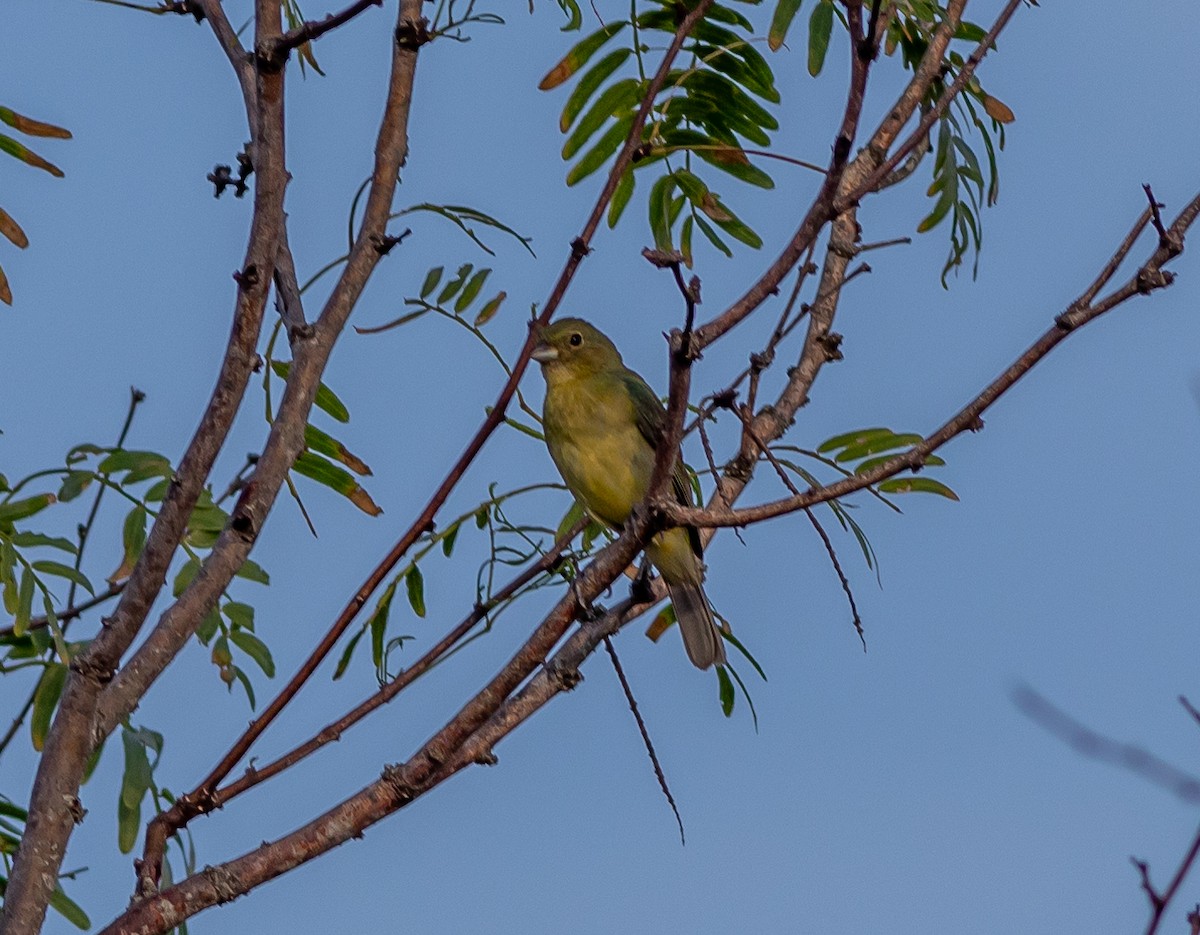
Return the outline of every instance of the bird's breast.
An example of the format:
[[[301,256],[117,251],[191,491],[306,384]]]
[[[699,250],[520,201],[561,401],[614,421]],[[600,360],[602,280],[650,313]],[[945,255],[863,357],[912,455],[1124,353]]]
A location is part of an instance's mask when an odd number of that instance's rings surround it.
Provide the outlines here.
[[[578,385],[550,387],[544,411],[547,444],[551,455],[571,492],[596,518],[613,527],[622,525],[635,505],[644,497],[653,470],[654,451],[637,427],[632,404],[627,395],[578,380]]]

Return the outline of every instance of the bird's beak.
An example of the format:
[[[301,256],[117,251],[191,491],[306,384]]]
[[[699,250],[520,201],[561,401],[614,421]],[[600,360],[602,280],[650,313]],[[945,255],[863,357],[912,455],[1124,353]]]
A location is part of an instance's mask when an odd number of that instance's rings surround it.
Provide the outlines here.
[[[556,348],[545,342],[541,342],[534,347],[531,353],[532,359],[542,364],[548,363],[557,360],[559,356],[559,352]]]

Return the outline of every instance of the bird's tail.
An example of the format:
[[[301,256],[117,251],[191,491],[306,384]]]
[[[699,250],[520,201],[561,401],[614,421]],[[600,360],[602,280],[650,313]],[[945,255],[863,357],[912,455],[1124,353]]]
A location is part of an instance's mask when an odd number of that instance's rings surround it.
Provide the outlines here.
[[[667,582],[667,585],[688,657],[694,665],[701,669],[708,669],[712,664],[723,665],[726,661],[724,643],[703,590],[699,584]]]

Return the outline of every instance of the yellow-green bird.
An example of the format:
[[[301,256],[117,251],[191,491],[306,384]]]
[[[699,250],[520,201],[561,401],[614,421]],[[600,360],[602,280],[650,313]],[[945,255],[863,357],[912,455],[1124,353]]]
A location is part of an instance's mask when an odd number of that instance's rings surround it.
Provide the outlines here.
[[[610,527],[620,528],[648,490],[666,414],[658,397],[639,375],[626,367],[612,341],[587,321],[567,317],[545,327],[531,356],[540,363],[547,386],[543,412],[545,436],[549,452],[570,491],[590,514]],[[704,570],[700,540],[696,528],[677,527],[656,535],[646,546],[646,554],[666,582],[689,659],[701,670],[726,661],[722,638],[703,590]],[[673,494],[683,503],[691,503],[689,480],[682,462],[676,461],[673,478]]]

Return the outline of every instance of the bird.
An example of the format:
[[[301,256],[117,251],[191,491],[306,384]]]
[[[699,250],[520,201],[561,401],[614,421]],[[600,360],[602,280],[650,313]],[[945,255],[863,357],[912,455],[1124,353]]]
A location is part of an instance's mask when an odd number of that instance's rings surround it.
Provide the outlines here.
[[[641,376],[627,367],[613,342],[593,325],[579,318],[562,318],[544,327],[530,356],[539,363],[546,383],[543,417],[544,436],[550,455],[571,494],[596,520],[618,531],[647,493],[667,415],[659,398]],[[655,535],[646,545],[645,554],[666,583],[689,660],[701,670],[726,663],[723,639],[703,589],[704,569],[700,537],[695,527],[676,527]],[[672,478],[672,493],[681,503],[692,505],[691,487],[684,463],[677,459]]]

